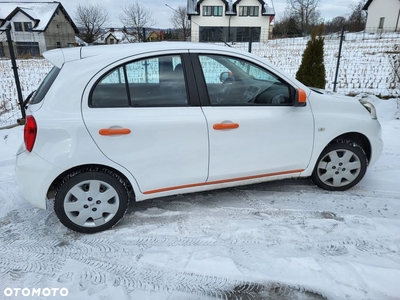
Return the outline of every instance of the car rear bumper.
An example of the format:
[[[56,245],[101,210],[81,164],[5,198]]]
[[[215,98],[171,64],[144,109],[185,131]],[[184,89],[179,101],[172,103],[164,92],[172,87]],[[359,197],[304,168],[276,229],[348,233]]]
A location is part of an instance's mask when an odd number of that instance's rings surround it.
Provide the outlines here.
[[[33,152],[28,152],[23,149],[22,145],[17,154],[15,164],[16,179],[22,193],[26,200],[35,206],[42,209],[46,209],[47,207],[46,203],[48,190],[52,182],[63,170],[53,165]]]

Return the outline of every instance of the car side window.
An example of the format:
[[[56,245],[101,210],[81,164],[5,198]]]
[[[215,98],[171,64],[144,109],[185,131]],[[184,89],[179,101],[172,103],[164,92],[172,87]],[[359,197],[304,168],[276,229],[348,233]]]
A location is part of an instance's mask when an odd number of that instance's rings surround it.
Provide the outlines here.
[[[90,107],[150,107],[187,106],[188,102],[186,90],[185,78],[180,55],[171,55],[148,58],[127,63],[112,70],[106,74],[96,85],[92,91],[90,101]]]
[[[288,84],[271,72],[252,63],[238,58],[216,55],[199,55],[199,59],[205,80],[211,105],[246,106],[262,105],[275,106],[289,106],[293,105],[293,100],[291,96],[291,89],[289,84]]]

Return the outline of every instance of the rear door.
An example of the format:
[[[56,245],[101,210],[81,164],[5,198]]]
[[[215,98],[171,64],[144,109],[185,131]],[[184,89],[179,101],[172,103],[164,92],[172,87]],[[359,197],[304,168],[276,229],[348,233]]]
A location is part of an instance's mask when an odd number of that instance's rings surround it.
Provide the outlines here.
[[[108,71],[95,77],[84,94],[82,107],[84,121],[94,141],[107,158],[119,164],[128,170],[135,178],[142,193],[150,194],[197,185],[202,185],[206,181],[208,170],[208,137],[206,120],[200,107],[196,88],[188,88],[187,81],[193,84],[194,80],[187,80],[193,73],[188,58],[188,54],[165,54],[161,54],[130,61],[108,68]]]

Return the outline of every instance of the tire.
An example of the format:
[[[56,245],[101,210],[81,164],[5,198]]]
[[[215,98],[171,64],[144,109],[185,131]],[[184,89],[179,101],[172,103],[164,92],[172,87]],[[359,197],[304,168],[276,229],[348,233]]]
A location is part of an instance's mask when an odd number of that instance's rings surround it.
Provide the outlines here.
[[[352,187],[358,183],[364,176],[367,168],[368,162],[366,154],[360,146],[354,142],[347,140],[339,140],[329,145],[322,152],[317,161],[313,172],[311,178],[316,185],[324,189],[332,191],[343,191]]]
[[[77,172],[66,176],[58,188],[55,198],[54,210],[61,223],[72,230],[83,233],[93,233],[102,231],[111,228],[121,220],[127,209],[129,200],[129,194],[124,181],[117,175],[109,171],[87,171],[85,172]]]

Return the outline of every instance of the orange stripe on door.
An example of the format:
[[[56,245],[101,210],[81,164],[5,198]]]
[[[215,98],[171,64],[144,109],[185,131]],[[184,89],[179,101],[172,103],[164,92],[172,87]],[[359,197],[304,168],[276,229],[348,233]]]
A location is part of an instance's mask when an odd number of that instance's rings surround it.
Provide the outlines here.
[[[188,188],[197,187],[206,185],[210,185],[226,183],[238,181],[255,179],[260,178],[270,177],[274,176],[291,174],[296,173],[300,173],[304,171],[304,169],[298,169],[300,170],[295,170],[279,172],[249,176],[229,179],[213,181],[208,182],[204,183],[200,183],[190,184],[178,186],[164,188],[146,191],[142,193],[145,194],[151,194],[164,192],[181,189]]]

